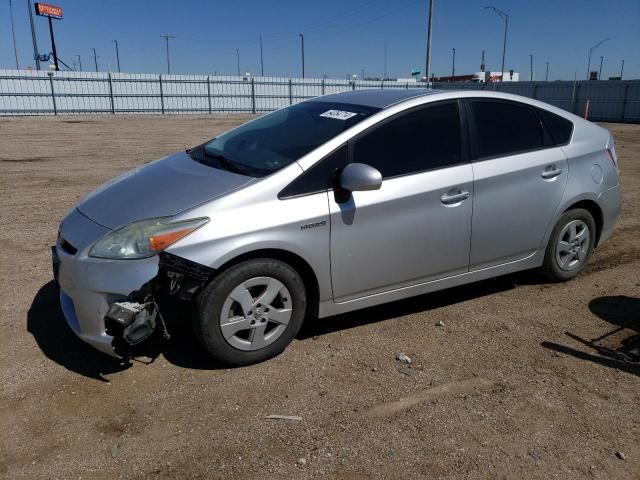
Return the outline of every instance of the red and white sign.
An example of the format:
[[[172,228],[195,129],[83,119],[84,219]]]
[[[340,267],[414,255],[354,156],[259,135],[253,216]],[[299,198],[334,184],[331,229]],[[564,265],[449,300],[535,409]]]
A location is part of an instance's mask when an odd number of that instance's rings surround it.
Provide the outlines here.
[[[49,4],[41,3],[34,3],[36,15],[44,16],[57,19],[63,19],[62,9],[61,7]]]

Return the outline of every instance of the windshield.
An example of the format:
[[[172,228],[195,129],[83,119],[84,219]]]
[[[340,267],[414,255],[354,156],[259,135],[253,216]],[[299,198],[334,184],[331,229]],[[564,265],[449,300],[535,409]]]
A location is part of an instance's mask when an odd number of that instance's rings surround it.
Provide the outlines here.
[[[222,135],[188,152],[194,160],[219,168],[256,177],[265,176],[288,165],[379,110],[373,107],[340,103],[311,101],[297,104],[263,116],[232,131]]]

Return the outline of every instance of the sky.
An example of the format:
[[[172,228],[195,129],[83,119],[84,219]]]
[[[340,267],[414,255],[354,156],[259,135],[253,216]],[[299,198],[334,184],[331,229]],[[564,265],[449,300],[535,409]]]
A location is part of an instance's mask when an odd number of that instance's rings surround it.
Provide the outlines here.
[[[72,66],[80,54],[83,70],[95,70],[91,47],[96,49],[100,71],[117,71],[113,39],[119,41],[121,71],[136,73],[166,73],[165,41],[159,35],[166,34],[175,36],[170,41],[171,73],[236,75],[238,48],[241,71],[260,75],[260,34],[263,40],[264,74],[268,76],[301,76],[301,40],[298,33],[304,34],[306,77],[342,78],[351,74],[379,77],[385,72],[385,42],[387,53],[386,69],[388,76],[407,78],[413,68],[419,68],[424,74],[428,0],[248,0],[236,1],[154,0],[54,0],[49,3],[63,7],[64,19],[53,23],[59,58]],[[591,70],[597,70],[603,57],[602,78],[619,75],[623,58],[625,79],[640,78],[640,0],[477,0],[434,0],[432,71],[436,76],[451,75],[453,47],[456,49],[455,74],[470,74],[480,69],[481,51],[485,50],[487,70],[500,70],[505,21],[484,6],[492,5],[510,15],[505,70],[512,69],[528,80],[531,54],[534,62],[534,79],[543,80],[549,63],[549,80],[586,78],[589,49],[603,39],[610,38],[593,52]],[[13,6],[19,67],[34,66],[33,52],[26,0],[12,0]],[[0,0],[0,68],[16,68],[8,0]],[[42,53],[51,51],[47,20],[43,17],[34,17],[39,48]]]

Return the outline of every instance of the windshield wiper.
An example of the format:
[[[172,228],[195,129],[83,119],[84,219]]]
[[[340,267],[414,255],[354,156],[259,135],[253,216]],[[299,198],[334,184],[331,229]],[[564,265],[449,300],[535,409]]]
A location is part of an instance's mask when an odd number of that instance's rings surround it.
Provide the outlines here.
[[[202,146],[188,151],[191,157],[198,162],[203,163],[225,170],[241,174],[246,175],[246,171],[237,164],[220,154],[212,153],[206,150],[206,147]],[[216,165],[212,165],[206,160],[215,160]]]

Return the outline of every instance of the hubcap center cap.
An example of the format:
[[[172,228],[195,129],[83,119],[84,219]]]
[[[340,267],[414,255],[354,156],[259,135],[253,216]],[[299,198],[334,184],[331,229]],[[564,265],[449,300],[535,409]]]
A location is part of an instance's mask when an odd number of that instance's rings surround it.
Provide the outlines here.
[[[256,320],[260,320],[262,319],[264,314],[262,308],[260,307],[256,307],[253,315]]]

